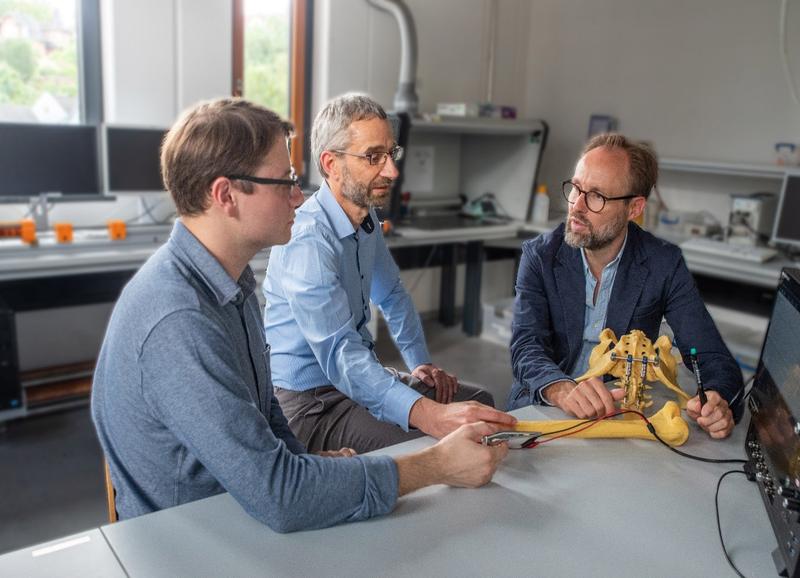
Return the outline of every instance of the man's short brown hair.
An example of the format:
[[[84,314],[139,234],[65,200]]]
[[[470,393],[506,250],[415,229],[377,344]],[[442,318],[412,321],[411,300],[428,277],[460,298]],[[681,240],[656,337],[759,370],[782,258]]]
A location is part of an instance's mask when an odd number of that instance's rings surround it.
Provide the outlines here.
[[[221,176],[237,174],[250,174],[257,170],[278,139],[289,139],[292,135],[292,125],[264,107],[242,99],[226,98],[201,103],[185,111],[165,136],[161,149],[161,169],[164,186],[171,194],[180,216],[196,216],[202,214],[209,206],[209,190],[214,180]],[[241,181],[236,185],[246,193],[252,192],[252,184]]]
[[[618,133],[605,133],[594,136],[585,146],[581,156],[596,148],[620,149],[626,153],[629,163],[628,190],[626,194],[642,196],[648,199],[652,189],[656,186],[658,177],[658,163],[656,154],[650,145],[642,141],[634,141]]]

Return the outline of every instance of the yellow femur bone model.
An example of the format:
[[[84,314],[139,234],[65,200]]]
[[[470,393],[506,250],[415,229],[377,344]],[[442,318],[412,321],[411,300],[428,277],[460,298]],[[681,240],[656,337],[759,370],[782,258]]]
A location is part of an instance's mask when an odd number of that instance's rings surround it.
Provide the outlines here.
[[[600,333],[598,345],[593,348],[589,362],[589,371],[574,380],[578,382],[594,377],[608,374],[621,379],[615,383],[626,391],[620,409],[642,412],[653,404],[652,397],[645,392],[652,388],[644,382],[659,381],[678,394],[678,404],[669,401],[649,419],[662,439],[671,445],[681,445],[688,439],[689,429],[680,412],[690,397],[677,385],[676,372],[676,359],[671,355],[672,344],[669,336],[663,335],[653,344],[641,330],[634,330],[618,339],[611,329],[606,328]],[[634,414],[623,414],[626,419],[602,421],[582,431],[576,431],[572,437],[593,438],[614,438],[629,437],[647,439],[654,439],[643,420]],[[543,435],[581,424],[586,420],[519,421],[515,427],[516,431],[539,432]]]

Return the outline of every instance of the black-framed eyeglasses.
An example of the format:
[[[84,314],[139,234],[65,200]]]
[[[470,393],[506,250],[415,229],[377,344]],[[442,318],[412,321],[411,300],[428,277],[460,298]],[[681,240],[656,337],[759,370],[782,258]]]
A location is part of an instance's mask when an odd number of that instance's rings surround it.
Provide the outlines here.
[[[246,175],[227,175],[226,178],[233,180],[238,180],[256,183],[256,184],[271,185],[281,185],[294,187],[299,185],[299,179],[293,171],[288,179],[258,177]]]
[[[404,157],[404,148],[398,145],[394,147],[389,151],[379,151],[367,153],[352,153],[347,151],[337,150],[332,150],[331,152],[362,158],[367,160],[371,166],[384,165],[390,156],[395,163]]]
[[[600,213],[603,209],[607,201],[617,201],[635,198],[642,195],[629,195],[617,197],[610,197],[596,191],[585,191],[570,180],[565,180],[562,184],[562,193],[567,202],[571,205],[576,203],[582,193],[584,196],[586,205],[589,210],[596,213]]]

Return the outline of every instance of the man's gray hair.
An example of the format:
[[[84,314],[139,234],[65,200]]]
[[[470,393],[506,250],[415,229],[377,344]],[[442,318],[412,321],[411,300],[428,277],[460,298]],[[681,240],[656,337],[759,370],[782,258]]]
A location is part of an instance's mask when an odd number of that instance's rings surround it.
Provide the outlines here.
[[[354,93],[349,93],[337,97],[330,101],[316,116],[312,127],[311,142],[312,153],[318,169],[324,178],[328,176],[321,164],[320,157],[325,150],[345,150],[350,144],[350,138],[349,127],[353,122],[375,118],[386,119],[387,115],[382,106],[372,98],[364,94]]]

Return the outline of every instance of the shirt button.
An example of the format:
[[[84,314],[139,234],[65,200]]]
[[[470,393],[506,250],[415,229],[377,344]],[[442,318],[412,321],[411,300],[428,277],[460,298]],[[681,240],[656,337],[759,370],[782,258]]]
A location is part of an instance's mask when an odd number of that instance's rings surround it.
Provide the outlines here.
[[[361,279],[363,280],[364,279],[364,275],[361,275]]]

